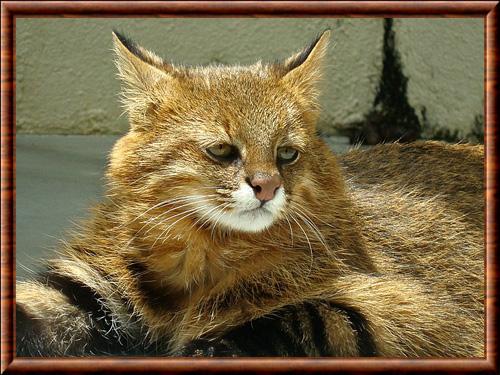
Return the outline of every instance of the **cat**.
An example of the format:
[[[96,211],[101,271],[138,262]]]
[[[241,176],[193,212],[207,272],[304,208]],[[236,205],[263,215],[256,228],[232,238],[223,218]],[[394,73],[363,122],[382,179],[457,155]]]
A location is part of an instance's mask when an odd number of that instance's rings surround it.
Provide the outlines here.
[[[230,356],[247,355],[431,357],[484,357],[484,237],[483,146],[434,142],[378,145],[368,150],[354,150],[337,158],[317,134],[319,82],[330,32],[326,31],[304,49],[281,62],[236,66],[185,67],[172,65],[115,31],[113,37],[119,75],[123,83],[123,101],[131,128],[113,147],[106,175],[108,183],[105,201],[94,208],[91,218],[64,243],[38,279],[19,282],[16,289],[17,354],[21,356],[146,355]]]

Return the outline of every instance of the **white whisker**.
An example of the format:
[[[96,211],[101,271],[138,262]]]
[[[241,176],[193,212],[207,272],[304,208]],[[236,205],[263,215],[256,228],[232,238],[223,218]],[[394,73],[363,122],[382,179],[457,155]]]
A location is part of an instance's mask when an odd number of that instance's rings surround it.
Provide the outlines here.
[[[209,215],[210,215],[211,212],[215,211],[225,203],[222,203],[216,206],[215,206],[202,214],[200,218],[194,223],[194,225],[198,224],[202,219],[203,218]],[[211,220],[212,216],[210,216],[198,227],[197,231],[202,227],[210,220]]]
[[[172,227],[180,221],[198,212],[198,208],[193,208],[193,209],[183,212],[184,215],[172,223],[164,230],[163,230],[154,242],[152,246],[153,247],[160,238],[161,238],[166,234],[165,238],[163,238],[162,243],[163,244],[169,237],[168,233]]]
[[[228,203],[221,207],[219,215],[216,219],[214,223],[213,224],[211,232],[211,238],[214,239],[214,231],[217,227],[217,225],[219,221],[224,214],[224,211],[222,211],[230,205],[229,203]]]
[[[291,217],[300,228],[304,234],[306,238],[310,251],[311,258],[310,265],[308,273],[308,277],[309,276],[313,266],[313,262],[314,258],[312,247],[308,236],[307,235],[305,231],[298,221],[297,221],[293,215],[292,213],[291,216]]]
[[[284,217],[286,220],[288,224],[290,230],[291,240],[291,246],[293,249],[294,244],[293,233],[292,225],[291,225],[290,221],[286,215]]]
[[[129,222],[126,224],[130,224],[137,220],[152,210],[159,207],[175,203],[183,202],[184,201],[188,201],[192,199],[208,197],[217,196],[217,194],[213,194],[209,195],[206,195],[202,196],[198,195],[194,195],[174,198],[165,200],[158,203],[151,207],[146,210]]]
[[[192,201],[179,206],[175,206],[172,208],[148,220],[139,231],[141,231],[144,227],[150,223],[155,221],[162,217],[171,212],[179,209],[185,207],[197,204],[197,203],[204,202],[213,201],[217,199],[215,198],[211,198],[213,199],[201,199],[197,201]],[[179,216],[179,214],[175,215],[167,218],[154,225],[154,226],[148,229],[144,234],[146,234],[150,231],[157,226],[162,224],[166,220]]]
[[[304,222],[306,224],[312,229],[318,239],[328,252],[330,251],[330,248],[327,246],[326,241],[323,235],[320,231],[318,227],[316,225],[306,214],[299,210],[297,210],[297,214]]]

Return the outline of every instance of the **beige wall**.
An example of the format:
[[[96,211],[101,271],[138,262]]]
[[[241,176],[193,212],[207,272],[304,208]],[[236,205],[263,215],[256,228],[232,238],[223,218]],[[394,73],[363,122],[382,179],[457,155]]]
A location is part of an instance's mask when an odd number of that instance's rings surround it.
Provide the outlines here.
[[[484,54],[483,21],[479,19],[455,19],[445,18],[432,21],[428,21],[424,19],[412,19],[396,20],[394,28],[403,66],[404,73],[409,77],[408,88],[409,102],[416,110],[419,115],[421,108],[426,107],[429,121],[434,125],[448,128],[452,131],[457,130],[461,135],[466,135],[476,115],[483,113],[484,92]]]
[[[357,121],[371,108],[382,65],[383,19],[336,19],[332,18],[310,19],[206,19],[41,19],[16,19],[16,109],[17,131],[23,133],[89,134],[94,133],[121,133],[127,130],[126,117],[122,116],[117,97],[119,90],[111,49],[111,30],[115,28],[125,32],[142,45],[173,62],[188,64],[206,64],[214,62],[247,64],[259,59],[270,60],[285,57],[299,49],[326,27],[330,27],[333,32],[332,44],[327,61],[323,85],[321,129],[334,134],[336,126]],[[409,77],[409,100],[419,113],[419,107],[426,106],[429,121],[459,129],[465,133],[476,114],[482,113],[483,93],[483,19],[429,19],[400,19],[395,22],[397,45],[401,52],[404,73]]]

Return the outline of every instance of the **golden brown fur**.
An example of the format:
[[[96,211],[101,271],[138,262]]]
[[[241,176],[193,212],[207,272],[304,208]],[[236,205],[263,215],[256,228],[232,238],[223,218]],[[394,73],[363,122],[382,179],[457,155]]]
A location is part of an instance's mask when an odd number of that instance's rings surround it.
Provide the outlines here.
[[[484,356],[483,279],[483,147],[432,142],[381,145],[365,151],[355,150],[337,159],[314,131],[317,116],[316,87],[328,35],[324,34],[315,44],[281,64],[258,64],[248,67],[223,67],[187,68],[170,66],[154,55],[122,39],[115,38],[119,72],[125,83],[124,100],[132,128],[113,148],[108,171],[108,200],[96,208],[94,216],[50,264],[53,272],[84,284],[101,296],[113,316],[113,324],[125,337],[142,333],[144,341],[165,340],[171,353],[199,337],[217,337],[232,328],[287,306],[309,301],[327,301],[362,314],[375,343],[377,355],[395,357],[473,357]],[[220,205],[230,202],[230,194],[246,176],[258,172],[281,174],[288,203],[274,224],[256,233],[231,230],[217,224],[217,217],[199,213],[194,204],[202,195]],[[353,347],[354,333],[341,313],[319,304],[330,344],[341,355],[360,355]],[[242,161],[223,166],[213,162],[201,150],[216,142],[234,144],[242,152]],[[33,283],[18,284],[17,303],[31,316],[50,320],[42,307],[33,305]],[[281,144],[292,145],[301,152],[294,165],[279,167],[275,161],[275,148]],[[38,304],[54,307],[51,300],[43,298]]]

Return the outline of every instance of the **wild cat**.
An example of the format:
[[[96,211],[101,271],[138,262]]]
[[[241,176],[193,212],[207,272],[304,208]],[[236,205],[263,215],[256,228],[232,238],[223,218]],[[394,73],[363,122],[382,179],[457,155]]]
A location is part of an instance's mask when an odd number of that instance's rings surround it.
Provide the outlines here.
[[[451,145],[435,142],[379,145],[367,151],[356,150],[337,158],[317,135],[315,127],[319,113],[317,86],[329,38],[328,30],[303,50],[280,62],[237,66],[184,67],[172,65],[118,33],[113,34],[118,70],[123,83],[123,102],[130,120],[130,131],[113,146],[107,173],[108,186],[105,200],[93,210],[93,216],[61,248],[38,279],[17,283],[17,354],[22,356],[147,355],[263,355],[437,357],[480,357],[484,355],[483,214],[483,146]]]

